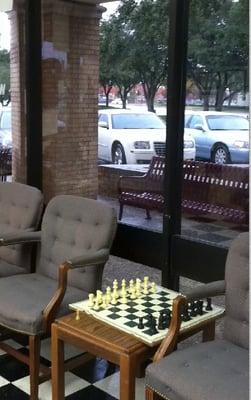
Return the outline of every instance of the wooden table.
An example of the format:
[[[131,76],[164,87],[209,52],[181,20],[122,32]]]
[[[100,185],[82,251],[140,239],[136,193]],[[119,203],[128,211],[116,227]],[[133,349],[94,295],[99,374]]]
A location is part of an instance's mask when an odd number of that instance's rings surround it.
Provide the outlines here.
[[[64,400],[64,343],[68,343],[81,348],[90,353],[96,356],[101,357],[119,366],[120,368],[120,400],[135,400],[135,381],[137,369],[145,361],[152,357],[158,346],[151,347],[141,342],[136,338],[104,323],[84,313],[80,313],[80,319],[76,321],[76,312],[55,321],[52,326],[52,400]],[[215,318],[194,327],[179,337],[179,341],[199,331],[203,330],[203,340],[212,340],[214,335]]]

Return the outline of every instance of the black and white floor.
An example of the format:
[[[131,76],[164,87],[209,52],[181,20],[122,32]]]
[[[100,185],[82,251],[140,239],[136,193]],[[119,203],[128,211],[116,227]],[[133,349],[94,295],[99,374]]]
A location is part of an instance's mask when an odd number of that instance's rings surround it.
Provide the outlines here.
[[[65,395],[66,400],[115,400],[119,398],[119,370],[117,366],[113,365],[102,359],[95,359],[80,367],[75,369],[70,372],[66,372],[65,377]],[[12,357],[0,351],[0,400],[29,400],[29,372],[27,366],[18,362]],[[41,384],[39,388],[39,400],[52,400],[51,387],[51,382],[48,381]],[[47,339],[42,342],[41,361],[46,365],[50,365],[50,340]],[[136,380],[136,400],[144,400],[144,378]],[[65,357],[70,358],[79,354],[78,350],[68,345],[65,350]],[[27,348],[15,342],[11,341],[11,345],[15,345],[16,348],[22,348],[22,352],[27,352]]]

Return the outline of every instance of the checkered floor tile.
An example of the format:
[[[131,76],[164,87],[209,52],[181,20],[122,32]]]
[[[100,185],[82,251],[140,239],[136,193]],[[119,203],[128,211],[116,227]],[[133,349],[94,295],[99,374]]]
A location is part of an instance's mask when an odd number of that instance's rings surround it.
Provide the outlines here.
[[[119,368],[103,359],[97,358],[90,361],[81,367],[75,369],[70,372],[65,372],[65,396],[66,400],[82,400],[86,399],[99,400],[115,400],[119,398]],[[0,352],[0,400],[29,400],[29,374],[28,367],[17,361],[12,357],[1,351]],[[51,389],[51,381],[43,382],[39,387],[39,400],[52,400]],[[50,365],[50,341],[46,340],[42,342],[41,357],[41,362],[46,365]],[[136,386],[136,400],[144,400],[144,379],[137,379]],[[65,353],[65,358],[70,358],[79,354],[78,350],[71,346],[66,346]],[[15,342],[11,341],[11,345],[17,348],[27,354],[27,348]]]

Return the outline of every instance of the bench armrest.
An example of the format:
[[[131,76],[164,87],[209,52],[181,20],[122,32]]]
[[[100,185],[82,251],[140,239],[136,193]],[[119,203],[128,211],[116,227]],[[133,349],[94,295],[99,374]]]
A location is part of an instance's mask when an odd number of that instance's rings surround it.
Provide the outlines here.
[[[14,232],[3,235],[0,239],[0,246],[4,246],[18,244],[36,242],[40,242],[41,240],[41,233],[40,231],[32,232],[22,231],[18,231],[20,232]]]
[[[204,298],[217,296],[224,295],[225,293],[225,281],[223,280],[219,280],[221,281],[216,281],[208,283],[203,285],[199,285],[199,286],[186,293],[186,296],[188,300],[194,300]]]

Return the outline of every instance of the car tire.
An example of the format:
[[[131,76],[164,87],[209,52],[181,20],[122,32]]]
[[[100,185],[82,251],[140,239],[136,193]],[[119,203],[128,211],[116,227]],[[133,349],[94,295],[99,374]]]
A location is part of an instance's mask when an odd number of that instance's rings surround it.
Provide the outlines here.
[[[119,143],[118,143],[113,146],[112,155],[112,162],[115,164],[126,164],[126,160],[125,153],[123,146]]]
[[[223,144],[219,144],[213,149],[211,159],[212,162],[218,164],[227,164],[231,162],[230,156],[228,148],[224,145]]]

